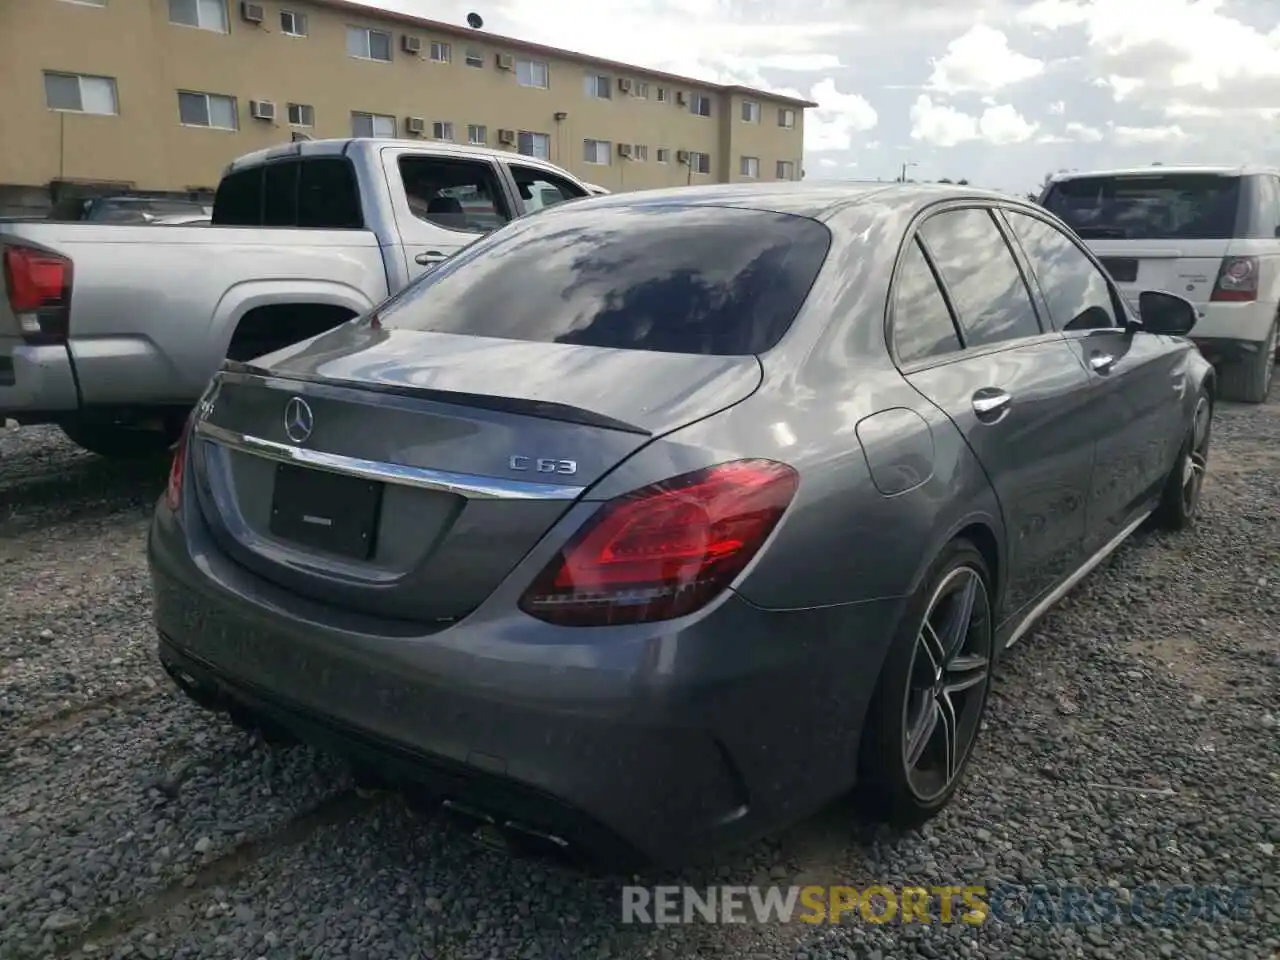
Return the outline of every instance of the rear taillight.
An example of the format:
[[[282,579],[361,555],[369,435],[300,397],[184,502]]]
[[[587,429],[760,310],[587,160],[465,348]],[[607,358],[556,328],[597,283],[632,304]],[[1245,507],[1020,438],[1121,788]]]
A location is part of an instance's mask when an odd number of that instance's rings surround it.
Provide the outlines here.
[[[1248,256],[1223,258],[1211,297],[1212,302],[1251,302],[1257,300],[1259,263],[1258,257]]]
[[[722,593],[760,550],[793,499],[799,480],[794,470],[787,465],[767,460],[741,460],[682,475],[608,501],[552,560],[520,599],[520,609],[541,620],[570,627],[652,622],[683,616],[698,610]]]
[[[180,508],[188,447],[188,440],[194,420],[194,414],[188,418],[176,444],[173,449],[173,457],[171,463],[165,495],[165,504],[170,511],[176,512]]]
[[[73,277],[73,266],[70,260],[57,254],[17,245],[1,246],[3,270],[9,305],[18,322],[22,338],[30,344],[64,343],[67,337],[69,328],[70,299]]]

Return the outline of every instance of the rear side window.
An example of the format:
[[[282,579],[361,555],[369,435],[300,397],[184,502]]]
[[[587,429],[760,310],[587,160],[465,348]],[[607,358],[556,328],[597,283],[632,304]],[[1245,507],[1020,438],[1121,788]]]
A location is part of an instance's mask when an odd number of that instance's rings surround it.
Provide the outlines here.
[[[1085,239],[1195,240],[1200,239],[1229,239],[1236,236],[1242,192],[1242,178],[1212,174],[1163,173],[1119,176],[1082,177],[1052,184],[1043,204]]]
[[[344,158],[331,157],[276,161],[262,166],[235,172],[223,178],[215,196],[212,223],[217,225],[255,227],[260,226],[323,229],[359,229],[363,227],[358,187],[350,162]]]
[[[828,253],[831,235],[824,225],[806,218],[737,208],[649,206],[638,200],[633,206],[581,207],[575,204],[556,205],[528,219],[520,219],[469,246],[386,303],[377,315],[384,327],[519,340],[701,355],[748,355],[769,350],[790,327]]]
[[[898,269],[893,298],[893,327],[894,345],[899,361],[904,364],[958,351],[961,346],[949,308],[939,288],[935,277],[917,241],[913,239]]]
[[[1054,227],[1039,219],[1009,210],[1005,215],[1036,276],[1054,328],[1061,331],[1108,328],[1116,325],[1114,306],[1106,278],[1070,238]]]
[[[989,212],[981,209],[964,209],[944,212],[930,217],[920,228],[920,233],[944,281],[962,328],[966,347],[977,347],[1037,335],[1041,332],[1029,294],[1015,259]]]

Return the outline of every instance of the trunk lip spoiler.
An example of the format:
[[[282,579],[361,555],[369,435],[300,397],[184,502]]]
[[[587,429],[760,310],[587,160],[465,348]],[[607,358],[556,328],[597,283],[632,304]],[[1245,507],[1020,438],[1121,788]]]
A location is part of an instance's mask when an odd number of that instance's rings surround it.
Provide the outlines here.
[[[240,361],[225,360],[219,374],[221,378],[230,382],[257,382],[268,386],[274,382],[282,385],[303,384],[332,389],[353,390],[462,406],[606,429],[647,437],[655,435],[650,429],[572,405],[545,401],[449,391],[428,387],[404,387],[362,380],[357,381],[294,373],[284,374]]]
[[[457,495],[468,499],[491,500],[575,500],[585,492],[586,486],[540,483],[459,473],[346,456],[265,439],[234,431],[197,419],[193,431],[197,438],[226,448],[276,461],[374,481]]]

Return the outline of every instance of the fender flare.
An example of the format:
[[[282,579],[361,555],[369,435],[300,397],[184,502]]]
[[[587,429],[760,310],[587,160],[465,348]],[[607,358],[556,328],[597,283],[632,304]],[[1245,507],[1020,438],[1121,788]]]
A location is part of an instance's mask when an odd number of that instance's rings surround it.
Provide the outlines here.
[[[319,280],[251,280],[232,285],[223,295],[214,309],[209,330],[209,350],[219,357],[225,356],[235,330],[245,315],[259,307],[279,305],[320,305],[344,307],[358,317],[376,305],[362,289],[340,282]]]

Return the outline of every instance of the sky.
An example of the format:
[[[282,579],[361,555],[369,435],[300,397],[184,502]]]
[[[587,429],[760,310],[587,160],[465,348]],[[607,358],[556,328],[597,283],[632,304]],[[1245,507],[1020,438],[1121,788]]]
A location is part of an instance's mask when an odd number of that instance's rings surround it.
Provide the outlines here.
[[[964,178],[977,185],[1022,193],[1036,190],[1050,171],[1159,164],[1280,162],[1280,3],[1272,0],[558,0],[379,0],[371,5],[460,24],[474,10],[489,31],[714,82],[735,83],[802,96],[821,104],[805,116],[805,179],[894,179],[905,164],[914,179]]]

